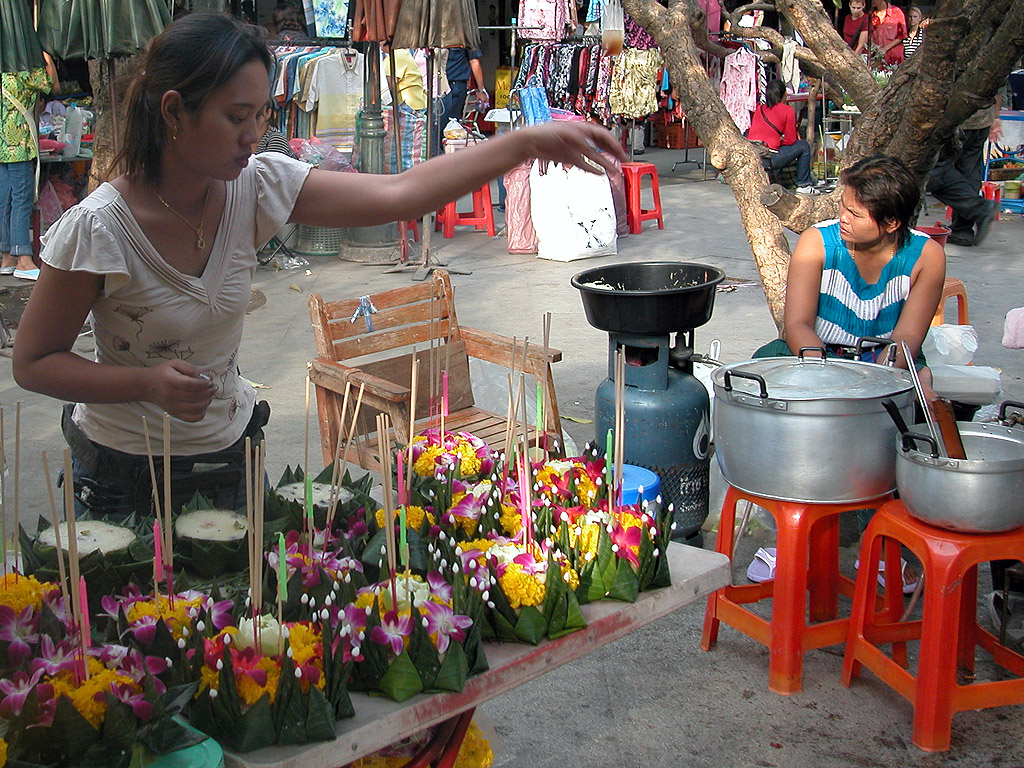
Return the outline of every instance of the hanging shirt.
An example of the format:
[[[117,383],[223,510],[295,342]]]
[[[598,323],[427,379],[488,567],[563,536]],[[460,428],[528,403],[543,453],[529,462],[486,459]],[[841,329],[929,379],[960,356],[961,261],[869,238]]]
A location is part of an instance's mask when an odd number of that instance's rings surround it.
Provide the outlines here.
[[[614,65],[609,96],[609,106],[613,114],[636,119],[643,118],[657,110],[656,88],[657,78],[662,62],[661,52],[657,49],[644,49],[625,48]]]
[[[519,36],[529,40],[557,42],[563,40],[575,25],[575,4],[565,0],[520,0],[518,23],[521,27],[534,27],[538,29],[520,29]]]
[[[355,143],[356,119],[363,93],[364,62],[362,54],[346,49],[335,56],[320,57],[315,63],[316,68],[310,82],[310,88],[304,108],[310,112],[315,106],[317,110],[316,132],[319,139],[343,151],[351,151]]]
[[[860,338],[868,336],[890,339],[911,289],[911,273],[929,236],[912,230],[909,242],[895,254],[883,268],[876,283],[867,283],[861,275],[845,243],[839,235],[839,221],[835,219],[816,224],[823,238],[825,258],[822,273],[815,329],[815,333],[826,344],[855,346]]]
[[[758,58],[746,48],[741,48],[724,58],[723,71],[720,89],[720,96],[741,133],[745,133],[750,126],[751,114],[758,106],[758,88],[757,84]]]
[[[37,149],[28,123],[20,110],[7,97],[0,93],[0,163],[24,162],[36,157]],[[53,88],[49,77],[44,69],[38,68],[30,71],[4,72],[0,76],[4,91],[19,102],[33,120],[37,97],[40,92],[48,92]]]

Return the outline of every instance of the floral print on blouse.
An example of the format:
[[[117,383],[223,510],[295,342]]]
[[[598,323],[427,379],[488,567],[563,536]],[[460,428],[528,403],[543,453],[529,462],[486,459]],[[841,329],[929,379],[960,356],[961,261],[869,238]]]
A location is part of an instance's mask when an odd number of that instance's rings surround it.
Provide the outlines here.
[[[33,159],[37,154],[37,149],[29,126],[21,112],[8,97],[0,93],[0,162],[5,163],[21,162]],[[7,72],[0,74],[4,91],[19,102],[31,115],[34,109],[39,92],[49,92],[52,88],[52,83],[44,68],[40,68],[29,71]]]

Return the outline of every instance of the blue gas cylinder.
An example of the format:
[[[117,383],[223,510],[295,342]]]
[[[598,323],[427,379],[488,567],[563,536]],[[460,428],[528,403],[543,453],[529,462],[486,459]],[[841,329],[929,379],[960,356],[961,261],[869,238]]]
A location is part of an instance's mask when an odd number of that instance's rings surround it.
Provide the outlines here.
[[[707,390],[693,375],[688,365],[670,366],[668,336],[654,337],[610,334],[609,377],[598,386],[595,402],[596,444],[603,447],[607,430],[612,429],[615,421],[615,397],[614,366],[615,350],[625,349],[627,363],[625,371],[623,459],[626,463],[646,468],[660,476],[662,503],[674,505],[675,538],[701,544],[700,529],[708,514],[710,450],[710,408]]]

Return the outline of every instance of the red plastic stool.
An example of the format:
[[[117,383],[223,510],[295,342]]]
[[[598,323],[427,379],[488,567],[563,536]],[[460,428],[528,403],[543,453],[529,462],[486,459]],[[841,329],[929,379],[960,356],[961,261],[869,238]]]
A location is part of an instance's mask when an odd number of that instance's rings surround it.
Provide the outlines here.
[[[417,242],[420,240],[419,228],[418,226],[419,220],[414,219],[404,222],[407,231],[412,233],[413,240]]]
[[[489,182],[473,192],[473,212],[461,213],[457,211],[457,204],[454,200],[437,212],[435,229],[443,229],[443,237],[448,238],[454,237],[454,226],[472,225],[481,230],[485,230],[490,237],[495,236],[496,230],[494,221]]]
[[[984,181],[982,184],[982,194],[987,199],[996,201],[997,205],[995,220],[1000,220],[1001,206],[1001,195],[1002,187],[998,182]]]
[[[839,593],[853,595],[853,581],[841,575],[838,568],[839,514],[851,510],[876,507],[892,496],[888,495],[870,501],[849,503],[804,503],[773,500],[753,495],[730,486],[726,494],[719,523],[716,551],[731,557],[735,539],[735,508],[738,501],[750,501],[772,513],[777,529],[776,579],[756,584],[727,586],[708,596],[701,647],[709,651],[716,641],[720,621],[769,647],[769,689],[780,694],[798,693],[802,687],[802,662],[805,651],[840,644],[846,640],[849,618],[837,618]],[[770,621],[743,606],[769,598],[773,600]]]
[[[977,564],[998,559],[1024,560],[1024,528],[997,534],[965,534],[934,527],[911,517],[900,500],[885,503],[872,518],[862,538],[858,575],[841,680],[848,688],[863,664],[914,706],[913,744],[924,751],[942,751],[950,748],[952,717],[955,712],[1024,703],[1024,678],[958,685],[957,666],[974,671],[976,645],[990,653],[995,663],[1019,677],[1024,677],[1024,657],[1000,644],[997,638],[977,624]],[[923,564],[924,594],[922,620],[901,622],[899,610],[877,613],[868,609],[884,540],[886,584],[901,584],[899,546],[904,544]],[[920,639],[916,676],[907,669],[905,660],[889,658],[878,646]]]
[[[627,204],[627,220],[631,234],[638,234],[642,232],[644,220],[657,220],[658,229],[664,228],[657,168],[653,163],[629,162],[622,162],[621,166],[625,181]],[[650,176],[650,181],[654,207],[650,209],[642,209],[641,204],[641,184],[644,176]]]

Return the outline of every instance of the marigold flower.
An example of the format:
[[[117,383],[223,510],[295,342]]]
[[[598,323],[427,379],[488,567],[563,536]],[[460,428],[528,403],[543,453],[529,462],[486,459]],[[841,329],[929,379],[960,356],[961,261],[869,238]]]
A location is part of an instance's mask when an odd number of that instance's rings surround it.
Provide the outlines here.
[[[504,572],[499,578],[499,583],[512,608],[517,609],[523,606],[537,606],[543,602],[545,595],[545,583],[534,575],[526,573],[521,565],[517,563],[511,563],[506,567]]]
[[[16,614],[20,614],[26,608],[31,607],[34,612],[39,610],[45,596],[59,588],[50,582],[40,582],[33,576],[28,576],[9,573],[0,578],[0,604],[10,607]]]

